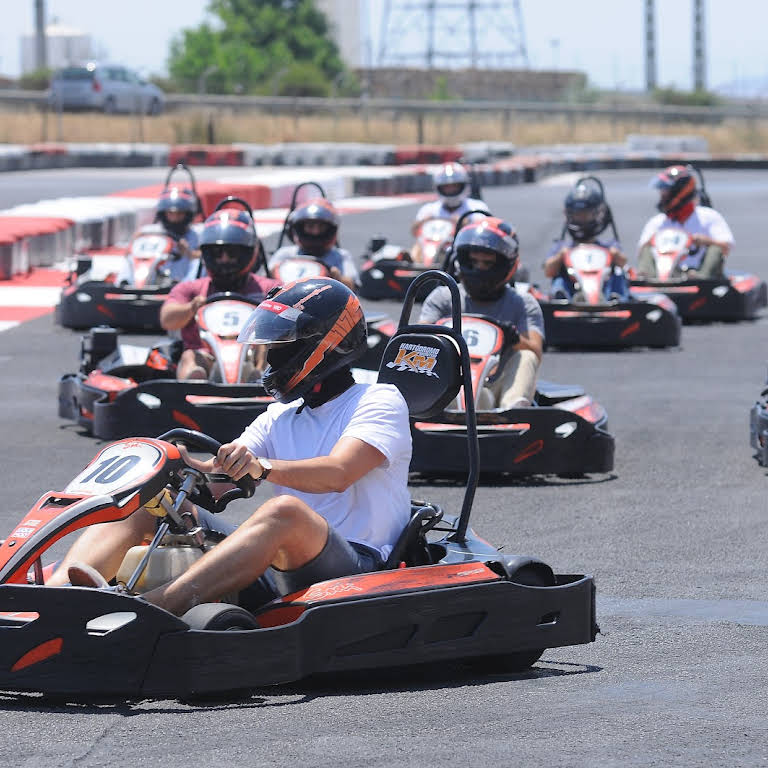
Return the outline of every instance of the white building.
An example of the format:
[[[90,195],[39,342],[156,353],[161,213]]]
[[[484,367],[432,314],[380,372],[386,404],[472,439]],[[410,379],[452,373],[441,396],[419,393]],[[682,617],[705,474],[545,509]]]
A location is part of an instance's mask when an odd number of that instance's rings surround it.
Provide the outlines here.
[[[361,10],[362,0],[316,0],[316,5],[326,16],[329,20],[333,37],[339,48],[342,59],[348,67],[354,69],[367,66],[369,57],[366,52],[363,42]]]
[[[79,30],[58,24],[51,24],[46,27],[47,57],[47,65],[49,69],[55,69],[79,63],[95,58],[93,46],[90,35],[86,34]],[[34,33],[20,37],[21,65],[21,74],[33,71],[37,68],[36,57],[36,39]]]

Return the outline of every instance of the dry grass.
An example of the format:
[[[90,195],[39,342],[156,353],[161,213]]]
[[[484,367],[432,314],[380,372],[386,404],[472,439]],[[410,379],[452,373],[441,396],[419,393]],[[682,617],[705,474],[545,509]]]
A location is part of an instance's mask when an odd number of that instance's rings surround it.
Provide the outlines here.
[[[412,115],[392,115],[387,118],[349,114],[288,116],[277,114],[214,112],[206,110],[168,113],[159,117],[107,116],[95,113],[55,114],[25,110],[0,112],[0,143],[75,142],[107,142],[206,143],[212,126],[215,143],[248,142],[261,144],[336,141],[413,144],[447,144],[466,141],[510,141],[519,146],[562,143],[622,142],[628,134],[638,132],[657,135],[693,134],[706,139],[712,153],[768,152],[768,120],[731,120],[711,125],[684,123],[634,122],[597,118],[589,120],[561,118],[543,120],[539,117],[518,117],[513,114],[424,117],[420,126]]]

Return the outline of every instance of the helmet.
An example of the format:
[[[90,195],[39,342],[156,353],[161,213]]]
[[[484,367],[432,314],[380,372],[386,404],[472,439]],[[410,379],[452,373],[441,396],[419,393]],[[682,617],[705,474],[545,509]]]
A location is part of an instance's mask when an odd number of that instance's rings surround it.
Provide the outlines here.
[[[160,222],[166,230],[177,237],[183,236],[199,209],[197,197],[192,189],[185,187],[174,186],[163,190],[158,201],[156,212],[156,221]],[[170,221],[167,217],[167,212],[182,212],[185,216],[177,221]]]
[[[339,224],[339,216],[335,207],[326,198],[313,198],[292,211],[288,218],[288,234],[293,243],[297,240],[302,250],[309,255],[320,257],[335,243]],[[319,232],[315,233],[306,232],[306,226],[307,222],[318,222],[323,225]]]
[[[454,241],[453,248],[457,261],[461,280],[470,296],[475,299],[483,301],[493,300],[500,297],[506,285],[516,271],[518,263],[518,241],[513,226],[499,218],[488,217],[460,229]],[[470,255],[474,250],[495,255],[495,262],[489,269],[479,269],[473,264]]]
[[[465,168],[459,163],[453,162],[443,165],[434,178],[435,187],[445,206],[451,209],[459,207],[469,194],[470,184],[469,176]]]
[[[671,218],[675,218],[680,211],[693,201],[697,194],[696,182],[692,168],[688,166],[677,165],[666,168],[652,182],[652,186],[660,190],[660,196],[657,208]]]
[[[583,241],[588,240],[603,232],[610,222],[610,214],[600,185],[596,180],[587,178],[579,180],[566,196],[565,203],[566,228],[575,241]]]
[[[202,256],[206,268],[216,288],[223,290],[233,290],[254,266],[256,261],[259,242],[252,217],[245,211],[226,207],[215,212],[206,219],[200,241]],[[222,251],[227,251],[232,259],[227,262],[221,262]]]
[[[342,283],[331,278],[312,277],[299,280],[272,290],[254,311],[237,338],[241,343],[270,345],[267,355],[268,366],[263,373],[262,382],[266,391],[279,402],[289,402],[304,395],[330,375],[360,357],[367,350],[367,330],[362,308],[356,295]]]

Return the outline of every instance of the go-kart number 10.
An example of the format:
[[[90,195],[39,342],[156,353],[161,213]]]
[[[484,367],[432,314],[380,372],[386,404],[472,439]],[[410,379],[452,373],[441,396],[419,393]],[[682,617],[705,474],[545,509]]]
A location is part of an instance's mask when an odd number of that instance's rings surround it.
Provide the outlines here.
[[[120,488],[129,486],[146,477],[161,456],[160,452],[155,447],[148,444],[132,441],[130,446],[120,443],[109,446],[69,484],[66,491],[76,493],[96,493],[100,494],[111,493]]]

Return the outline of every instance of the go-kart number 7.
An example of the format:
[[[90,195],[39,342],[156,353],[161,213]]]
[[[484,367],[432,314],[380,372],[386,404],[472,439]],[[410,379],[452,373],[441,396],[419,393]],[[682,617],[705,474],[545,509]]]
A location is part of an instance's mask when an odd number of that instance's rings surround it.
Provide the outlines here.
[[[129,455],[122,457],[116,456],[105,460],[100,463],[93,472],[81,480],[80,482],[84,484],[92,481],[99,484],[109,484],[119,479],[132,468],[141,461],[141,457],[134,455]]]

